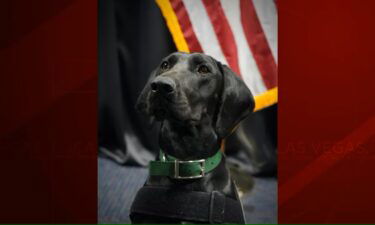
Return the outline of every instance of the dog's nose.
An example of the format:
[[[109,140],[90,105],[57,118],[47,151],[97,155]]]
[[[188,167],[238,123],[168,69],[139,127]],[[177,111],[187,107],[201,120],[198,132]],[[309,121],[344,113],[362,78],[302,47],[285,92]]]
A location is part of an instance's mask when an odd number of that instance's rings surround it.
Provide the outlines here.
[[[159,93],[163,95],[168,95],[172,94],[175,90],[175,86],[176,86],[172,79],[168,78],[162,78],[156,80],[151,83],[151,90],[156,93]]]

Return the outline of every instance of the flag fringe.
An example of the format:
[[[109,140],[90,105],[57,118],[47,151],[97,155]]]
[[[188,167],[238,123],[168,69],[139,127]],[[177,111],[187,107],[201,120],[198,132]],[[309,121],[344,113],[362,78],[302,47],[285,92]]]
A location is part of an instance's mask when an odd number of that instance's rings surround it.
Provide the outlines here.
[[[272,105],[278,102],[278,87],[275,87],[261,94],[254,97],[255,99],[255,107],[254,111],[257,111],[263,109]]]
[[[161,10],[164,17],[167,23],[167,25],[169,29],[172,34],[172,37],[175,43],[178,50],[179,51],[185,52],[189,53],[190,51],[187,43],[185,39],[181,28],[176,15],[169,0],[156,0],[156,2]]]

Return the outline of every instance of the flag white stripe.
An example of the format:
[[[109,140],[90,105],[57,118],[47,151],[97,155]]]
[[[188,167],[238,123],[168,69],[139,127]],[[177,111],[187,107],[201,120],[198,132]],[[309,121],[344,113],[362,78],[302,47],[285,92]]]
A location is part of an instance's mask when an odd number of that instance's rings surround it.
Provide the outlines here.
[[[183,1],[194,31],[197,38],[202,48],[203,52],[215,58],[222,63],[228,65],[228,63],[223,52],[221,48],[212,24],[210,19],[201,0],[183,0]]]
[[[251,51],[246,39],[241,21],[241,15],[240,4],[239,0],[221,0],[221,4],[225,15],[233,32],[237,48],[239,64],[241,75],[243,79],[254,95],[258,95],[268,90],[267,89],[264,83],[256,62]]]
[[[259,20],[266,37],[268,43],[276,63],[278,62],[278,54],[277,56],[278,48],[278,38],[277,40],[278,24],[277,11],[276,6],[274,0],[252,0]]]

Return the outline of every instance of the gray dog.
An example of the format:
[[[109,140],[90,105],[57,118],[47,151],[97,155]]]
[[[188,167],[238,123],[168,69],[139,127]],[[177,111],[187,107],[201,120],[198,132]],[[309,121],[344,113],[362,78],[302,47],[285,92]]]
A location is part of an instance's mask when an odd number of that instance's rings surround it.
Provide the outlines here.
[[[133,203],[130,215],[133,223],[179,223],[183,222],[204,223],[244,223],[242,208],[236,189],[225,163],[225,157],[220,149],[221,141],[229,135],[237,124],[253,111],[254,101],[252,94],[243,81],[229,68],[208,55],[197,53],[190,54],[178,52],[170,55],[163,59],[160,65],[153,71],[149,80],[138,99],[137,109],[161,122],[161,128],[159,138],[160,153],[156,160],[150,163],[150,175],[144,186],[138,193]]]

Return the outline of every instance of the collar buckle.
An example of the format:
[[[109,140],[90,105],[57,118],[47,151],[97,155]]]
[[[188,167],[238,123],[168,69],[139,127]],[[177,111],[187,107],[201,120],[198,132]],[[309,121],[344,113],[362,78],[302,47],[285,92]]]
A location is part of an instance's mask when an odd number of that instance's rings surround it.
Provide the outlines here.
[[[193,179],[200,178],[204,177],[205,173],[205,159],[202,159],[198,160],[190,160],[186,161],[176,160],[174,162],[174,173],[175,171],[173,178],[176,179]],[[180,164],[185,164],[188,163],[199,163],[200,165],[200,174],[193,176],[180,176],[179,170]]]

